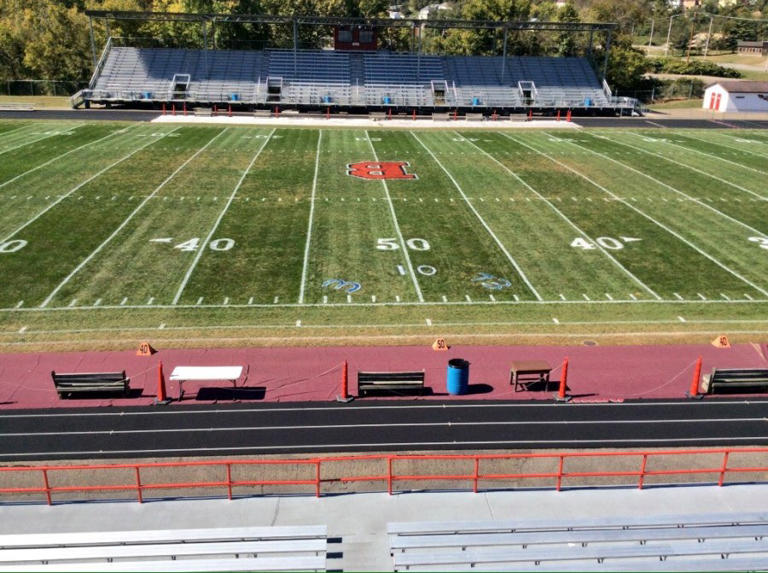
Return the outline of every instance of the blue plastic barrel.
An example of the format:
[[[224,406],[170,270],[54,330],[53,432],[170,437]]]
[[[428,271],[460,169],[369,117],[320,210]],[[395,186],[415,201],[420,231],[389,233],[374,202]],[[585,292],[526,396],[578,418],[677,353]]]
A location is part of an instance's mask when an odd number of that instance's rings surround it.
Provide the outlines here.
[[[478,97],[473,97],[472,100],[472,104],[473,106],[477,106],[481,104],[480,98]]]
[[[390,96],[384,96],[383,99],[383,103],[389,105],[387,104],[391,104],[391,100],[392,101]]]
[[[237,93],[234,93],[230,94],[230,100],[233,101],[237,101],[239,100],[239,96]]]
[[[150,92],[143,92],[144,99],[152,99],[152,93]]]
[[[590,98],[585,98],[585,102],[584,103],[586,107],[591,107],[592,105],[592,99]]]
[[[332,97],[329,95],[324,95],[322,98],[323,103],[331,103],[332,101]]]
[[[447,370],[447,377],[446,384],[447,390],[450,395],[459,395],[466,394],[468,389],[469,375],[469,362],[461,358],[449,359]]]

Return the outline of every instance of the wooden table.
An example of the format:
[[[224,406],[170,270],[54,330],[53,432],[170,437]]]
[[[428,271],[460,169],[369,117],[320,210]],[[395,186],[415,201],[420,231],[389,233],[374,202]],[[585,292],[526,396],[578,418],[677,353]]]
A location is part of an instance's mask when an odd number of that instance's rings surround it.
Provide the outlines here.
[[[518,391],[518,387],[522,387],[525,389],[532,383],[541,382],[548,383],[550,374],[552,369],[546,361],[540,360],[533,360],[529,361],[514,361],[511,363],[510,376],[510,384],[514,384],[514,392]]]

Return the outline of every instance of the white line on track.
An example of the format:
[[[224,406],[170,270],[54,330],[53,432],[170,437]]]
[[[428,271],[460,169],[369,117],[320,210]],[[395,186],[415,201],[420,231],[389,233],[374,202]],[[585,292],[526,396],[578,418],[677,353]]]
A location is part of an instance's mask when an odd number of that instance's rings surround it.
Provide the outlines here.
[[[251,169],[263,150],[271,139],[277,129],[275,128],[268,135],[242,174],[230,196],[210,230],[208,234],[197,250],[193,259],[172,301],[173,306],[177,304],[181,296],[199,261],[203,255],[211,239],[227,212],[241,186]]]
[[[416,140],[427,152],[449,178],[464,200],[470,209],[483,226],[513,267],[525,284],[536,298],[538,300],[542,300],[541,296],[527,277],[523,270],[491,228],[476,209],[453,176],[445,167],[435,155],[431,149],[424,144],[414,131],[410,133]]]
[[[757,234],[765,237],[767,234],[719,210],[695,197],[692,196],[652,176],[610,156],[585,147],[572,140],[567,140],[571,143],[579,148],[623,167],[631,171],[649,179],[675,193],[680,195],[688,200],[714,212],[720,216]]]
[[[612,192],[586,175],[549,155],[525,143],[511,137],[504,133],[503,135],[538,153],[577,175],[581,177],[616,200],[638,213],[640,215],[666,231],[733,276],[765,295],[768,296],[768,292],[734,271],[718,260],[704,251],[681,235],[625,200],[617,196]]]
[[[315,161],[314,173],[311,194],[309,217],[302,269],[300,289],[298,304],[304,304],[305,289],[308,270],[309,258],[314,212],[314,208],[317,185],[318,177],[321,143],[323,131],[320,128],[318,137]]]
[[[479,440],[467,441],[447,440],[443,442],[395,442],[351,443],[347,446],[366,448],[398,447],[408,449],[416,449],[439,445],[464,446],[502,446],[536,444],[569,444],[572,448],[583,444],[608,443],[635,443],[642,444],[653,442],[664,444],[670,442],[670,437],[656,438],[639,438],[635,439],[619,438],[613,439],[604,437],[599,439],[547,440]],[[108,450],[111,455],[150,455],[177,453],[204,452],[283,450],[294,449],[300,451],[318,449],[339,450],[340,443],[327,444],[268,445],[260,446],[219,446],[203,448],[178,448],[123,450]],[[703,440],[723,442],[731,442],[760,443],[766,438],[762,435],[729,437],[719,435],[693,438],[674,438],[674,442],[688,442],[697,443]],[[10,454],[0,454],[0,457],[11,457],[42,458],[61,453],[62,452],[23,452]],[[69,455],[85,456],[104,455],[104,450],[85,450],[83,451],[67,451]]]
[[[735,166],[741,169],[745,169],[751,171],[765,175],[768,175],[768,172],[753,168],[735,161],[728,160],[728,159],[693,148],[678,144],[668,140],[654,138],[660,143],[667,145],[673,146],[682,150],[688,151],[727,163]],[[643,138],[646,137],[638,133],[630,131],[626,132],[627,133]]]
[[[605,140],[615,144],[620,144],[640,152],[657,157],[681,167],[698,173],[705,176],[716,180],[720,182],[749,194],[761,200],[768,200],[768,198],[756,192],[713,174],[702,170],[696,167],[661,154],[614,139],[601,134],[593,134],[594,136]]]
[[[0,413],[0,417],[5,419],[46,418],[69,418],[73,417],[96,418],[118,417],[122,419],[150,416],[165,417],[179,416],[188,417],[188,411],[171,409],[109,411],[109,409],[91,409],[83,412],[72,412],[49,410],[44,410],[33,413]],[[551,407],[545,403],[526,402],[502,403],[491,401],[458,404],[444,403],[435,404],[425,403],[394,405],[366,405],[365,410],[405,410],[500,409],[522,409]],[[303,412],[310,411],[329,411],[329,407],[273,405],[261,408],[249,408],[237,409],[238,413]],[[647,407],[647,403],[636,402],[606,403],[601,402],[587,403],[571,402],[568,408],[612,408],[631,409],[641,407]],[[733,403],[718,401],[700,401],[690,406],[704,409],[724,407],[728,407]],[[221,416],[222,409],[195,409],[195,414]],[[680,401],[655,401],[654,406],[681,406]],[[750,403],[763,403],[768,404],[768,400],[754,400]]]
[[[5,237],[0,240],[0,242],[5,242],[31,224],[61,202],[86,185],[114,167],[123,162],[150,145],[160,140],[160,138],[150,140],[133,151],[107,166],[92,176],[77,185],[64,194],[58,196],[56,200],[48,205],[34,216],[28,220]],[[178,126],[161,137],[164,137],[179,129]]]
[[[39,141],[60,135],[64,132],[62,131],[56,131],[52,133],[39,138],[27,141],[13,147],[1,150],[0,151],[0,155],[7,153],[25,146],[30,145]],[[86,125],[88,125],[84,123],[67,128],[67,129],[63,131],[68,131],[77,129]]]
[[[45,308],[62,288],[88,263],[107,245],[112,241],[133,218],[157,193],[192,161],[213,143],[217,139],[226,132],[227,127],[210,140],[186,160],[145,198],[141,202],[115,230],[112,234],[108,237],[65,278],[47,297],[39,307]]]
[[[119,430],[115,429],[43,432],[10,432],[0,433],[0,438],[40,436],[82,436],[164,434],[226,432],[257,432],[336,429],[357,430],[369,428],[405,428],[409,427],[430,428],[438,428],[488,426],[520,426],[529,427],[535,425],[548,426],[605,425],[662,424],[679,424],[684,425],[720,423],[725,424],[756,422],[764,421],[763,417],[736,417],[732,418],[721,418],[643,419],[545,420],[458,421],[454,420],[427,422],[362,423],[356,424],[329,424],[240,426],[210,426],[194,428],[156,428]]]
[[[69,155],[92,145],[94,145],[118,134],[123,135],[128,131],[134,127],[133,125],[126,128],[114,131],[103,137],[89,142],[55,157],[12,178],[4,182],[0,183],[0,188],[1,188],[25,176],[49,165]]]
[[[407,247],[398,222],[396,214],[387,183],[385,179],[381,179],[385,194],[393,221],[395,231],[399,240],[401,251],[404,257],[409,270],[413,285],[417,295],[419,302],[424,302],[424,298],[415,272],[413,267]],[[365,130],[365,134],[376,162],[379,161],[375,148],[369,134],[368,130]]]
[[[540,199],[544,201],[552,210],[583,237],[591,240],[588,234],[585,232],[561,211],[555,205],[508,167],[494,156],[484,150],[471,141],[470,143],[475,147],[501,167]],[[596,241],[591,241],[600,252],[605,256],[631,279],[657,300],[661,300],[661,297],[652,289],[625,267],[610,253]]]

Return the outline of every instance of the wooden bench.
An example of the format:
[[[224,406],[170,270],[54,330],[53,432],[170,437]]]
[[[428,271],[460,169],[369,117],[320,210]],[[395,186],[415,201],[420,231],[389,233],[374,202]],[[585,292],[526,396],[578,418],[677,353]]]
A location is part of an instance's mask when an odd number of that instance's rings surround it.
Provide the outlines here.
[[[51,374],[56,390],[61,398],[70,397],[74,394],[89,393],[119,392],[124,395],[128,395],[130,379],[126,377],[125,371],[119,372],[68,373],[58,373],[52,370]]]
[[[530,384],[537,383],[549,383],[550,373],[552,369],[546,361],[537,360],[531,361],[512,361],[510,368],[510,382],[514,387],[514,391],[517,392],[519,388],[527,389]]]
[[[746,393],[760,389],[764,390],[768,388],[768,369],[720,369],[714,368],[711,374],[704,376],[702,387],[704,392],[712,394],[724,389],[734,389]]]
[[[358,396],[364,396],[371,391],[396,392],[423,392],[425,376],[425,371],[396,372],[368,372],[358,371]]]

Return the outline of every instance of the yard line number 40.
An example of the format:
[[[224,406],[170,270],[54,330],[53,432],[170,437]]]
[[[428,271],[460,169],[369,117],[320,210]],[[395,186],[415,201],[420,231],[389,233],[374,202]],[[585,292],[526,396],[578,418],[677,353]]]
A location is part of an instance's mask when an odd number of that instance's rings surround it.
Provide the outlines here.
[[[392,251],[400,249],[400,244],[396,238],[379,238],[376,245],[376,249],[382,251]],[[427,240],[420,238],[410,238],[405,241],[405,245],[410,249],[416,251],[427,251],[432,248]],[[418,265],[415,270],[420,274],[426,276],[432,276],[437,273],[437,269],[430,265]],[[407,271],[403,265],[396,265],[397,270],[400,275],[406,275]]]

